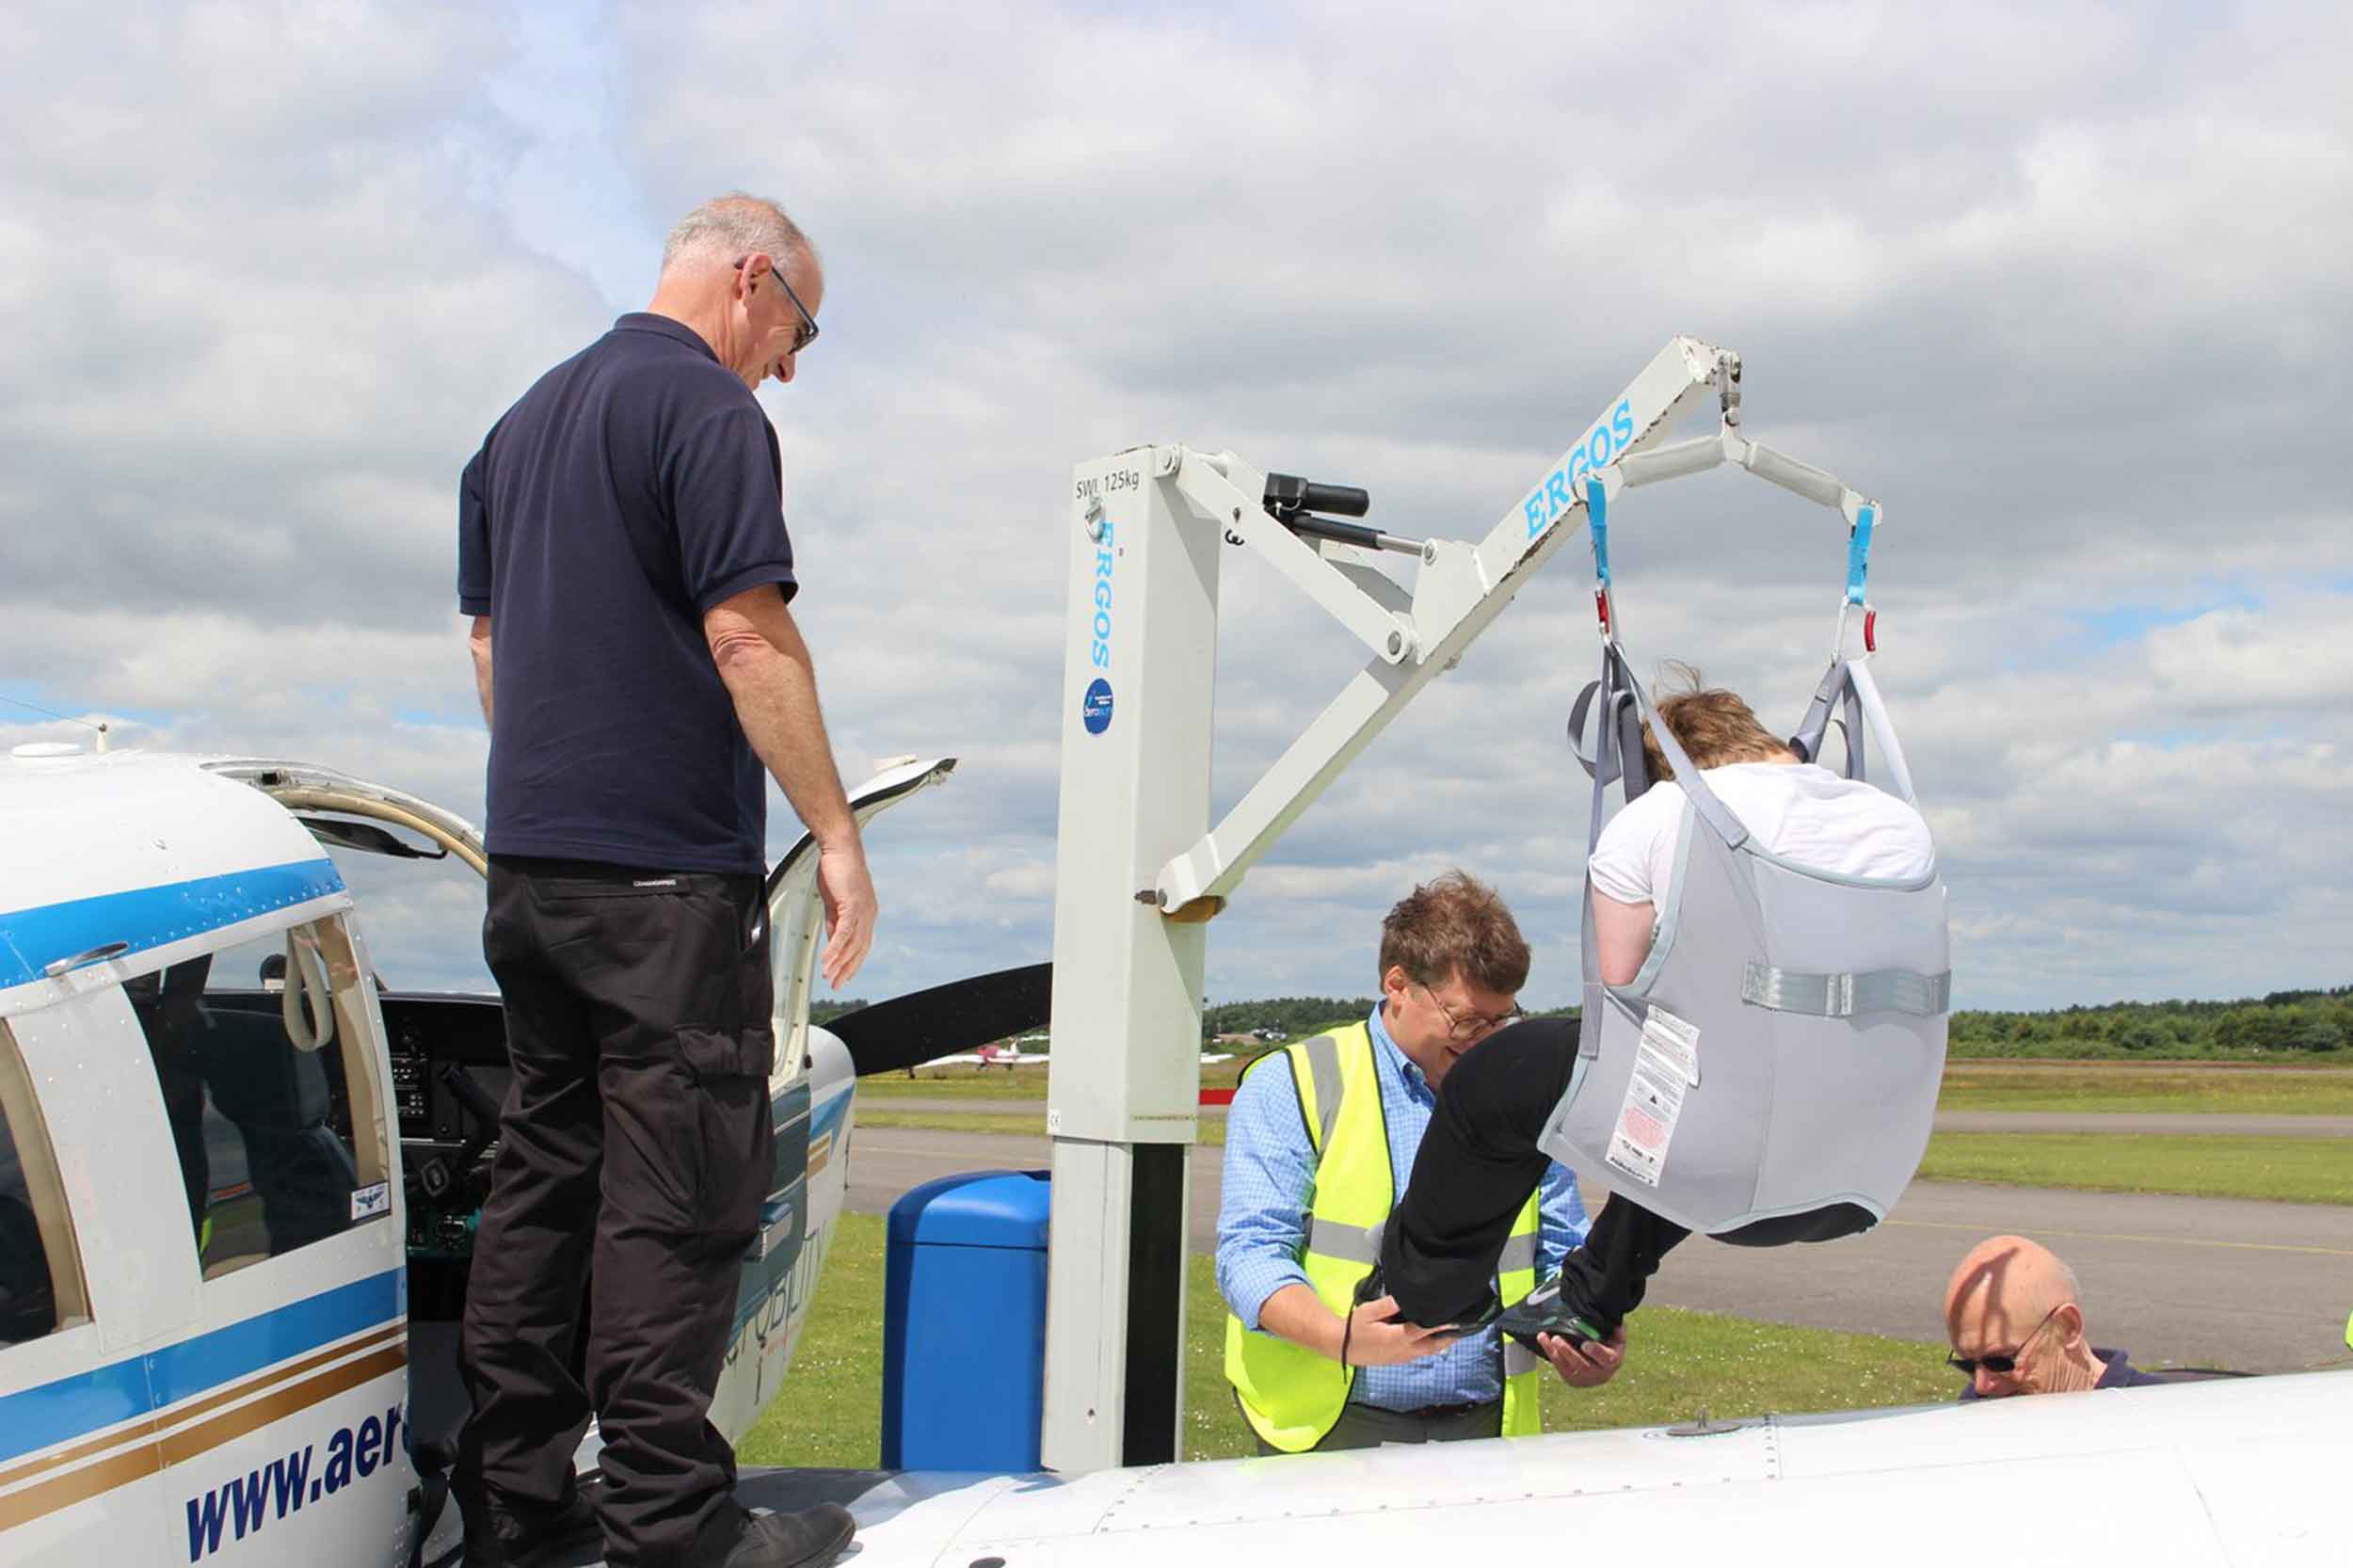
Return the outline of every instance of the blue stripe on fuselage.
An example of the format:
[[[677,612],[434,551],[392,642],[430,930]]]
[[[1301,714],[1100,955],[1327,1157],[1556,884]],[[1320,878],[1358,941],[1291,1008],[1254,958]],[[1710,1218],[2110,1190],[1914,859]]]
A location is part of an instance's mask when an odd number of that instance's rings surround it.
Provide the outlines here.
[[[0,1464],[172,1405],[403,1316],[407,1308],[405,1270],[391,1270],[175,1344],[0,1398]]]
[[[331,860],[320,857],[0,913],[0,989],[40,978],[46,964],[120,942],[133,954],[344,889],[344,882]]]
[[[827,1134],[838,1130],[845,1117],[853,1099],[853,1084],[837,1093],[830,1099],[812,1106],[809,1137],[812,1144]]]

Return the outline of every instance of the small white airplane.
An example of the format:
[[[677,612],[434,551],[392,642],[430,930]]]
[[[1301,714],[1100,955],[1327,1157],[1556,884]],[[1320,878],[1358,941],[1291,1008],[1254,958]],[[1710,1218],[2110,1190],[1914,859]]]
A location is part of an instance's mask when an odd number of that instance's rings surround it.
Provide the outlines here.
[[[0,1561],[13,1568],[124,1562],[399,1563],[447,1557],[458,1540],[455,1509],[425,1519],[428,1476],[465,1410],[454,1362],[468,1262],[507,1071],[497,999],[384,989],[343,872],[327,854],[486,865],[473,826],[427,802],[323,769],[264,760],[209,760],[31,745],[0,763]],[[745,1257],[731,1346],[711,1417],[731,1438],[748,1430],[787,1370],[844,1190],[856,1069],[840,1037],[807,1023],[820,919],[807,839],[768,877],[776,982],[776,1169],[760,1238]],[[891,767],[852,793],[861,822],[948,776],[952,759]]]
[[[1049,1052],[1026,1052],[1018,1040],[981,1047],[977,1051],[942,1056],[919,1064],[922,1066],[963,1064],[1013,1067],[1046,1064],[1049,1060]],[[1232,1059],[1231,1053],[1203,1052],[1198,1060],[1204,1065],[1217,1064]]]
[[[981,1067],[1000,1066],[1010,1069],[1022,1066],[1045,1065],[1049,1060],[1049,1052],[1025,1052],[1018,1040],[984,1045],[974,1051],[945,1055],[919,1064],[922,1066],[939,1066],[958,1064],[969,1064]]]

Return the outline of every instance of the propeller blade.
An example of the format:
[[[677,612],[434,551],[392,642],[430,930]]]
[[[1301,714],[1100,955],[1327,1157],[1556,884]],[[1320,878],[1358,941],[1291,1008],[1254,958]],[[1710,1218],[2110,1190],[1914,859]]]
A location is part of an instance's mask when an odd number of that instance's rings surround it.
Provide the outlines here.
[[[839,1016],[822,1026],[847,1046],[858,1077],[896,1071],[1046,1026],[1048,1018],[1052,965],[1048,962],[967,978],[884,1001]]]

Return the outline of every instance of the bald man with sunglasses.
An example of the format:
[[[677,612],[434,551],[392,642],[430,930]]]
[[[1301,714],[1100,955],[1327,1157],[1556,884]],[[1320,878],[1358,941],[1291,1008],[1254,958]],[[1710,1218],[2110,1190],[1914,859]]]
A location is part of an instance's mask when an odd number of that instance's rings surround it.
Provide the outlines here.
[[[1964,1256],[1948,1282],[1945,1308],[1952,1367],[1972,1380],[1959,1398],[1966,1400],[2156,1384],[2173,1380],[2132,1367],[2124,1351],[2095,1348],[2089,1343],[2073,1271],[2047,1249],[2021,1236],[2002,1235],[1982,1241]]]

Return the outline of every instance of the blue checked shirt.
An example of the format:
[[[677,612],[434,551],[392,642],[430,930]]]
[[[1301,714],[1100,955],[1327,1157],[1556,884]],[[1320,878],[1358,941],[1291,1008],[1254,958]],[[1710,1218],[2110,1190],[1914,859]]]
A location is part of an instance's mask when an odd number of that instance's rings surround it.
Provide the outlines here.
[[[1281,1065],[1273,1064],[1246,1075],[1229,1110],[1216,1256],[1217,1278],[1225,1302],[1247,1329],[1257,1330],[1260,1307],[1279,1288],[1309,1282],[1301,1263],[1316,1168],[1292,1075]],[[1374,1407],[1406,1412],[1427,1406],[1493,1401],[1502,1395],[1498,1332],[1491,1327],[1431,1356],[1396,1366],[1359,1368],[1349,1399]],[[1377,1004],[1369,1022],[1397,1197],[1401,1196],[1436,1103],[1434,1091],[1389,1036]],[[1589,1224],[1574,1174],[1555,1161],[1541,1183],[1538,1279],[1556,1272],[1567,1251],[1584,1238]]]

